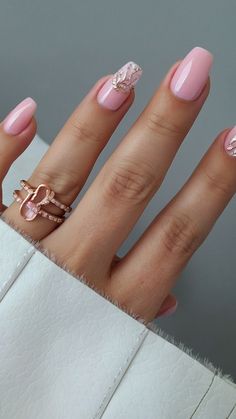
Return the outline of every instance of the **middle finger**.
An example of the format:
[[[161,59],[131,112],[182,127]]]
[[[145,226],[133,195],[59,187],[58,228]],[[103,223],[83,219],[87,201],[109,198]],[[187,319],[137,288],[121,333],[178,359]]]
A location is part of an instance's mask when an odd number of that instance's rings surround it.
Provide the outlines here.
[[[204,49],[197,47],[192,50],[179,65],[175,65],[169,72],[149,103],[124,139],[106,163],[72,215],[60,228],[43,241],[44,246],[56,253],[59,260],[67,260],[68,267],[80,274],[82,273],[96,281],[101,281],[109,271],[114,255],[140,216],[149,201],[161,184],[170,165],[183,140],[197,116],[209,92],[209,81],[208,77],[212,62],[212,55]],[[64,243],[68,241],[69,236],[70,240],[65,250]]]

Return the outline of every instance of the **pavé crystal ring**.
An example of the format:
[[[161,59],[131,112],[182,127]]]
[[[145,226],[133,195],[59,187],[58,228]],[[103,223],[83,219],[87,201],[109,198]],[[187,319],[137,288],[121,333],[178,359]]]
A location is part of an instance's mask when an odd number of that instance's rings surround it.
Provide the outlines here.
[[[23,199],[20,195],[20,191],[14,189],[13,196],[16,201],[20,203],[20,207],[19,211],[22,217],[27,221],[32,221],[39,215],[50,220],[60,224],[65,220],[64,216],[60,217],[52,214],[42,209],[42,207],[50,203],[54,204],[56,206],[61,209],[65,212],[71,212],[72,208],[58,201],[55,197],[55,192],[49,188],[49,186],[45,184],[41,184],[35,188],[29,185],[29,183],[24,180],[21,180],[20,183],[23,189],[27,192],[27,196]]]

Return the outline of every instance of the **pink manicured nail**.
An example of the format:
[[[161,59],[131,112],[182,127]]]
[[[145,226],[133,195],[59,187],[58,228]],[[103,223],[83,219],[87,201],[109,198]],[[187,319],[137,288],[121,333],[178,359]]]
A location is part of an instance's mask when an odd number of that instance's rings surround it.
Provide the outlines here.
[[[113,110],[117,110],[128,97],[131,90],[135,85],[141,76],[142,74],[142,69],[134,62],[131,61],[126,64],[113,75],[103,86],[97,95],[97,99],[98,103],[108,109]]]
[[[3,123],[3,128],[6,133],[12,135],[17,135],[21,133],[27,126],[30,122],[36,110],[37,106],[36,102],[32,99],[33,98],[28,97],[18,104],[7,116],[4,120]]]
[[[158,317],[164,316],[168,316],[174,313],[176,310],[178,306],[178,302],[176,301],[175,305],[171,307],[159,312],[158,315]]]
[[[194,100],[199,96],[203,89],[207,81],[212,64],[213,60],[213,55],[208,51],[200,47],[195,47],[190,51],[180,64],[173,76],[170,87],[175,96],[187,100]]]
[[[226,152],[231,156],[236,157],[236,125],[228,134],[226,137],[224,145],[225,149]]]

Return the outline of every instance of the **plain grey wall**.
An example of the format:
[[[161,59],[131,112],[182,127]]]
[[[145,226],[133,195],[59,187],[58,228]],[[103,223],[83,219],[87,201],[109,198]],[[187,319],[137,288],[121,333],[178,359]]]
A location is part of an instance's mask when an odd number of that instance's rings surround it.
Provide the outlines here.
[[[136,90],[135,103],[95,166],[85,189],[127,129],[144,106],[170,65],[183,56],[194,46],[199,45],[210,49],[215,57],[212,75],[212,89],[211,94],[198,119],[174,161],[160,190],[149,205],[130,236],[121,248],[120,255],[124,254],[140,235],[155,215],[181,186],[219,131],[236,123],[235,100],[236,93],[235,82],[236,69],[235,34],[236,0],[197,0],[182,0],[177,2],[168,0],[118,0],[83,1],[79,0],[42,0],[37,2],[30,0],[2,0],[0,17],[1,53],[1,118],[19,101],[27,96],[32,96],[38,103],[37,117],[39,125],[38,133],[47,141],[51,141],[70,113],[86,93],[92,84],[101,76],[115,71],[128,60],[134,60],[143,67],[144,74]],[[175,293],[179,300],[179,308],[174,316],[159,321],[160,327],[192,348],[194,353],[207,358],[236,379],[236,303],[235,246],[236,238],[235,219],[236,201],[233,200],[219,220],[211,234],[189,263],[175,288]]]

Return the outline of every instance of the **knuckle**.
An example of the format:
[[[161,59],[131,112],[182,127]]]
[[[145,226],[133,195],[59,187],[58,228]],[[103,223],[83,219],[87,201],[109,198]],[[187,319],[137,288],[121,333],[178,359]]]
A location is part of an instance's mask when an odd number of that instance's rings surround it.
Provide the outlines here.
[[[146,123],[148,129],[159,135],[175,137],[177,136],[181,136],[185,135],[185,129],[181,125],[176,123],[168,117],[165,116],[155,110],[153,110],[147,114]]]
[[[54,171],[52,167],[48,167],[44,165],[42,168],[38,167],[34,172],[32,176],[33,180],[37,180],[36,184],[43,183],[47,184],[49,187],[55,191],[55,193],[59,195],[61,199],[65,198],[68,199],[68,186],[70,193],[78,188],[78,174],[74,173],[71,169],[62,172],[55,170]],[[31,182],[31,179],[28,181]]]
[[[210,190],[215,190],[213,191],[218,192],[223,195],[227,197],[232,193],[232,184],[231,186],[228,182],[224,182],[223,178],[222,177],[222,173],[216,173],[218,172],[212,173],[208,172],[210,171],[204,170],[203,173],[204,176],[208,186]]]
[[[192,255],[200,243],[201,240],[200,233],[196,224],[190,217],[185,214],[178,214],[176,215],[172,215],[166,218],[164,226],[161,235],[162,243],[167,251],[168,253],[175,254],[186,257]]]
[[[134,204],[140,204],[146,201],[153,191],[156,183],[156,178],[151,168],[148,164],[131,161],[123,160],[116,168],[112,170],[109,176],[104,176],[108,180],[105,185],[105,195],[109,197],[109,199],[130,202]]]
[[[73,136],[80,142],[91,143],[92,145],[101,143],[101,135],[94,130],[94,129],[89,127],[85,122],[80,121],[73,118],[70,122],[70,126]]]

